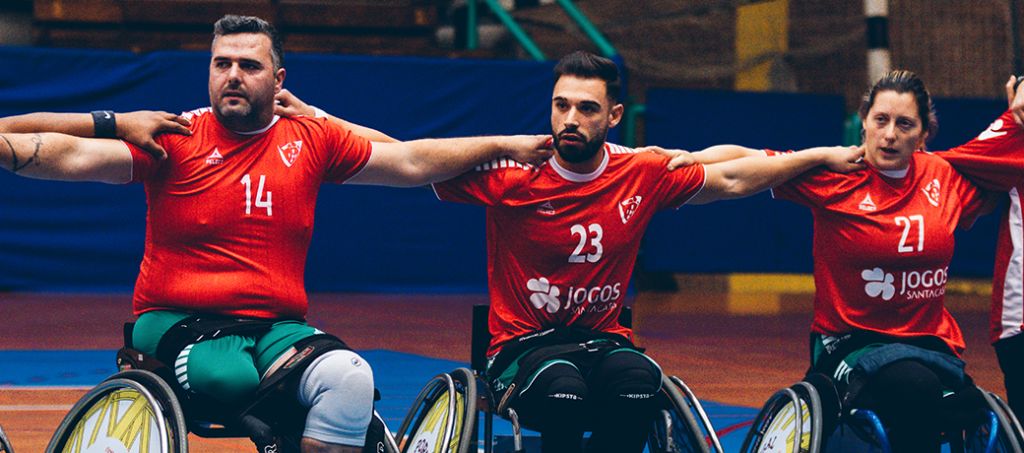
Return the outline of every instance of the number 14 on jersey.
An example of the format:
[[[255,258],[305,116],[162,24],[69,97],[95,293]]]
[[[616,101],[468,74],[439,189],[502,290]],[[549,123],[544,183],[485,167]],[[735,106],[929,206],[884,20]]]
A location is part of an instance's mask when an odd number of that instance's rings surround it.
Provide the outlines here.
[[[264,192],[265,182],[265,175],[260,175],[256,196],[255,205],[258,208],[265,208],[268,216],[272,216],[272,194],[268,191]],[[246,215],[251,215],[252,205],[252,187],[250,175],[246,173],[240,182],[245,186],[245,211]]]

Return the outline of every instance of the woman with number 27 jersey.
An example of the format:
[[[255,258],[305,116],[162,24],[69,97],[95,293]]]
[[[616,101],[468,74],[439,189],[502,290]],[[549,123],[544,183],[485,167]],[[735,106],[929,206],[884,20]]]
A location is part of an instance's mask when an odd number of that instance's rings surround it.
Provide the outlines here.
[[[942,432],[958,428],[981,408],[981,395],[965,373],[965,365],[959,356],[965,345],[960,329],[944,305],[945,287],[953,251],[955,227],[969,227],[988,205],[988,194],[957,172],[947,161],[922,150],[937,126],[928,91],[915,73],[894,70],[881,78],[866,94],[860,109],[863,126],[866,169],[848,174],[831,173],[824,169],[809,171],[772,189],[773,198],[793,201],[810,208],[814,218],[814,316],[810,341],[812,362],[808,373],[820,373],[830,377],[836,385],[844,414],[854,409],[871,409],[888,429],[892,452],[939,452]],[[727,145],[718,155],[693,154],[693,160],[701,163],[761,152]],[[834,422],[826,425],[825,440],[829,437]],[[764,151],[771,155],[786,153]]]

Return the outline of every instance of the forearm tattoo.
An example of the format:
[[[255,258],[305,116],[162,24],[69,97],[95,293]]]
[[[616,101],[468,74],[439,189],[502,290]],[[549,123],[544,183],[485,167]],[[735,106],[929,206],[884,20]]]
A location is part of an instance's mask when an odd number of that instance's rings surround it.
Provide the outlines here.
[[[43,143],[41,134],[36,134],[30,139],[35,146],[31,156],[23,164],[19,162],[18,154],[9,139],[5,135],[0,135],[10,151],[11,155],[10,163],[12,172],[16,174],[21,170],[28,166],[33,164],[37,166],[41,165],[40,152]]]

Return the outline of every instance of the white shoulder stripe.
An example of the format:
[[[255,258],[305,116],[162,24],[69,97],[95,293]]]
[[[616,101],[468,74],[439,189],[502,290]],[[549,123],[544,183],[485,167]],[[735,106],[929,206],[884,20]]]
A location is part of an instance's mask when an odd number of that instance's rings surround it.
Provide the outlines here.
[[[610,154],[632,154],[640,152],[636,149],[625,147],[620,145],[608,143],[608,147]]]
[[[190,121],[192,121],[195,117],[203,115],[212,112],[212,107],[205,107],[181,113],[182,117]]]
[[[508,157],[503,157],[489,161],[475,167],[475,171],[488,171],[503,168],[517,168],[525,170],[529,170],[533,168],[533,166],[528,164],[522,164]]]

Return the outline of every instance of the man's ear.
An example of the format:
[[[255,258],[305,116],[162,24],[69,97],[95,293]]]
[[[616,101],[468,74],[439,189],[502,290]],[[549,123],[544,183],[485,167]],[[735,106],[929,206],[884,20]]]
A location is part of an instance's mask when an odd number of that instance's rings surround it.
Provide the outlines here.
[[[609,129],[614,127],[621,121],[623,114],[624,110],[624,106],[621,104],[617,104],[612,107],[609,113]]]
[[[275,94],[279,93],[283,87],[283,82],[285,78],[286,72],[284,68],[279,68],[275,73]]]

